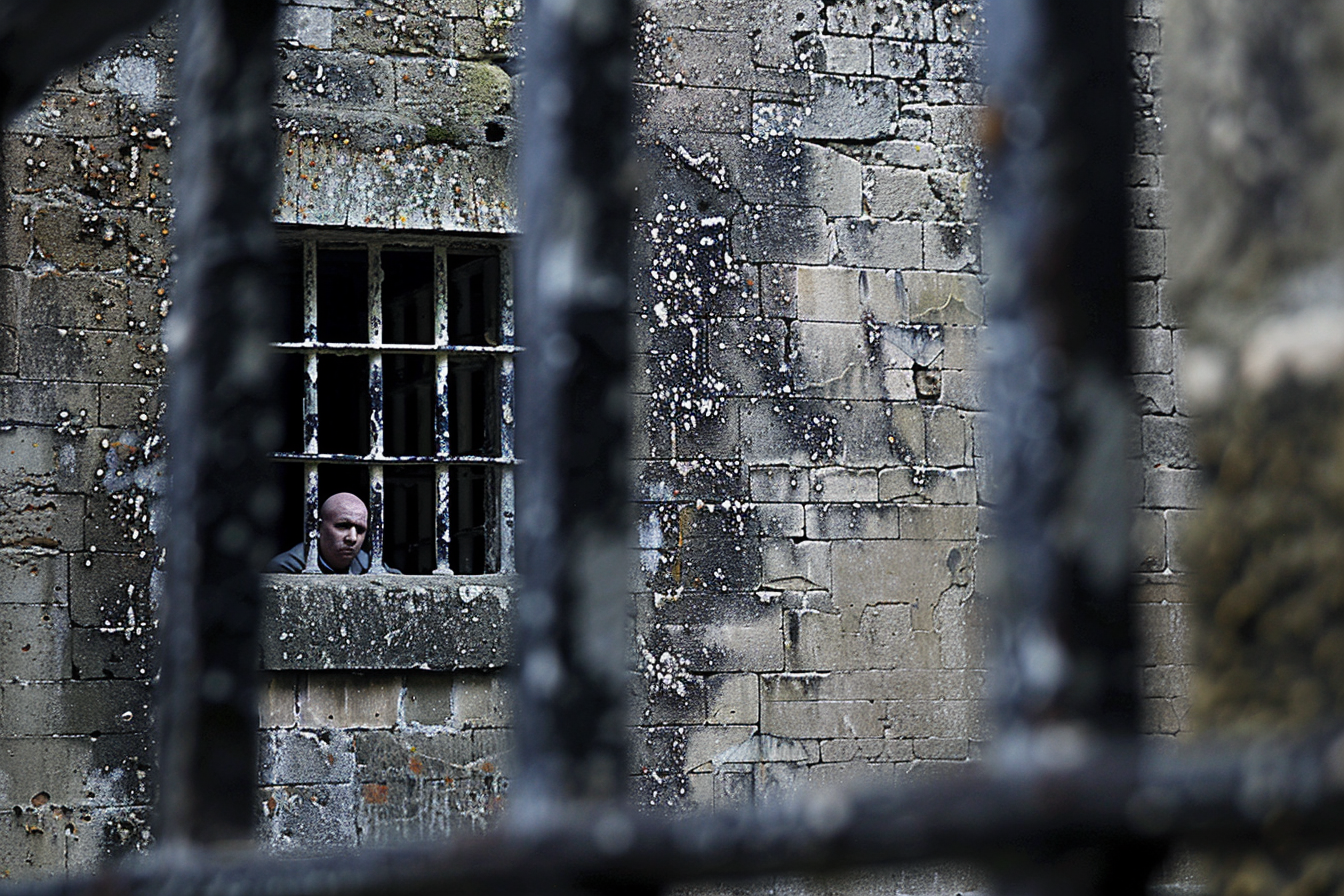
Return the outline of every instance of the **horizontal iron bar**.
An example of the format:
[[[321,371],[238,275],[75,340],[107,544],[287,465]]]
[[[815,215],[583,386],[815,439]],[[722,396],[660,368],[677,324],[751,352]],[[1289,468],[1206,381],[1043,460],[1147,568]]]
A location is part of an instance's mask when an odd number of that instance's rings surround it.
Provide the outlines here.
[[[384,343],[286,342],[274,342],[269,345],[274,350],[290,353],[309,353],[341,355],[368,354],[376,352],[387,354],[434,354],[457,355],[511,355],[521,353],[522,348],[512,345],[485,346],[467,345],[450,345],[440,346],[422,343],[403,344]]]
[[[380,456],[345,454],[311,454],[287,452],[277,452],[270,455],[273,460],[341,464],[407,464],[460,466],[480,465],[503,466],[518,466],[521,462],[516,458],[477,456]]]
[[[247,893],[262,896],[473,893],[492,894],[567,882],[601,889],[782,873],[814,873],[946,858],[993,861],[1033,849],[1065,849],[1103,843],[1176,840],[1224,846],[1261,837],[1268,829],[1294,843],[1344,835],[1344,738],[1339,731],[1287,743],[1211,743],[1175,750],[1152,744],[1093,746],[1069,734],[1045,735],[998,762],[968,765],[964,773],[911,781],[901,785],[824,790],[791,801],[697,815],[652,815],[621,805],[561,809],[531,816],[528,825],[505,826],[483,836],[311,859],[241,858],[203,851],[165,850],[146,861],[107,870],[98,877],[14,887],[11,896],[91,896],[108,893],[203,895]]]

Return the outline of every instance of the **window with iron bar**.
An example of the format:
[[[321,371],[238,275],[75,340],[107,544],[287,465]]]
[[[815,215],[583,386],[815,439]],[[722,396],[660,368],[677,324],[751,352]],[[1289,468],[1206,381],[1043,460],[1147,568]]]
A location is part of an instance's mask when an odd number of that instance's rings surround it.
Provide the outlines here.
[[[280,550],[301,536],[308,547],[306,572],[314,573],[320,501],[339,491],[364,497],[369,510],[368,549],[372,574],[390,567],[408,574],[480,574],[513,571],[513,355],[515,351],[508,250],[503,241],[303,229],[282,230],[282,292],[287,306],[280,341],[271,345],[282,354],[280,388],[285,430],[277,460],[283,502]]]

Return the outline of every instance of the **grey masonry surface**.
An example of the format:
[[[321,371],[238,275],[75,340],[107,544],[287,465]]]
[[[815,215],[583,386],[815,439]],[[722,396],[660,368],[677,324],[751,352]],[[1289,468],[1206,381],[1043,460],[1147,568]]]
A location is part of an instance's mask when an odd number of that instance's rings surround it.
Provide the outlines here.
[[[987,483],[978,356],[991,342],[984,323],[991,299],[979,221],[989,185],[976,144],[984,92],[976,79],[983,16],[978,2],[839,0],[645,0],[636,19],[635,121],[640,161],[633,282],[632,791],[642,805],[672,810],[766,798],[802,786],[888,779],[977,759],[988,737],[982,553]],[[0,874],[18,878],[87,871],[109,856],[152,842],[146,811],[155,783],[149,705],[154,674],[164,471],[159,395],[165,363],[159,328],[170,316],[174,27],[170,19],[63,77],[4,136],[0,292],[0,660],[0,796],[17,810],[0,829]],[[497,577],[399,583],[272,582],[267,593],[258,803],[261,841],[287,854],[485,828],[508,802],[507,612],[513,582]],[[516,230],[514,94],[527,72],[516,31],[522,5],[508,0],[305,0],[284,4],[277,56],[277,222],[300,225],[508,235]],[[1171,736],[1183,732],[1189,684],[1179,534],[1200,489],[1178,377],[1184,329],[1166,300],[1160,2],[1137,0],[1129,11],[1138,106],[1132,185],[1135,536],[1146,732]],[[963,868],[856,877],[851,887],[949,894],[980,886]]]

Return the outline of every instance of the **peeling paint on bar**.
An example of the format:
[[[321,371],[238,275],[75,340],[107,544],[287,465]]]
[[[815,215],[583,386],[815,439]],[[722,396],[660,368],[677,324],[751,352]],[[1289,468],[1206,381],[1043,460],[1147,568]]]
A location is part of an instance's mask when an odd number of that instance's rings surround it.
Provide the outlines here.
[[[384,452],[384,389],[382,344],[383,336],[383,311],[382,294],[383,274],[379,247],[370,245],[368,251],[368,339],[375,349],[369,355],[370,437],[370,455],[381,460]],[[369,574],[381,574],[386,572],[383,553],[385,508],[384,501],[384,472],[382,463],[375,463],[369,469],[369,508],[368,533],[370,560]]]

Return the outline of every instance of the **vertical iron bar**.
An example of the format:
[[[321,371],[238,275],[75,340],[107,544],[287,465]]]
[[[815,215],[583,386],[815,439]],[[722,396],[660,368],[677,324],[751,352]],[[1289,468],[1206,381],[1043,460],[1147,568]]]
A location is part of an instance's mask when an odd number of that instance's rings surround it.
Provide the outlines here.
[[[630,216],[629,132],[632,4],[627,0],[540,0],[527,6],[528,84],[521,172],[524,241],[519,284],[520,340],[529,350],[519,361],[519,439],[527,455],[520,473],[519,549],[523,581],[518,603],[519,681],[514,719],[520,761],[514,819],[525,826],[564,800],[601,800],[621,796],[626,775],[624,693],[627,687],[627,513],[628,365],[627,245]]]
[[[267,456],[280,425],[272,403],[272,354],[268,349],[275,315],[276,251],[271,215],[275,147],[271,108],[276,10],[274,0],[191,0],[185,4],[175,236],[180,257],[175,306],[168,335],[172,364],[167,428],[172,446],[167,588],[163,608],[164,653],[160,712],[162,781],[156,831],[163,842],[248,841],[254,832],[257,705],[255,680],[258,612],[258,572],[266,561],[278,501]]]
[[[381,347],[383,343],[383,312],[382,293],[383,277],[380,248],[376,243],[368,246],[368,339],[372,349],[369,356],[370,428],[370,457],[375,459],[369,470],[368,534],[370,561],[369,574],[382,574],[386,572],[383,555],[385,506],[384,475],[383,464],[376,462],[384,458],[384,371]]]
[[[1137,735],[1137,672],[1130,606],[1130,510],[1133,499],[1127,454],[1133,409],[1126,311],[1126,170],[1133,143],[1123,0],[990,0],[987,60],[990,106],[986,139],[993,188],[989,256],[1000,265],[992,271],[990,387],[992,467],[998,592],[997,762],[1030,764],[1093,759],[1108,738]],[[1039,852],[1005,888],[1020,893],[1141,892],[1152,865],[1153,853],[1139,842],[1116,840],[1073,862]]]
[[[435,539],[436,563],[435,574],[444,575],[452,574],[450,562],[451,531],[450,508],[450,467],[444,463],[438,463],[435,469],[436,478]],[[440,460],[451,456],[449,397],[449,356],[443,351],[436,355],[436,390],[435,451]],[[449,326],[447,248],[438,245],[434,251],[435,344],[442,351],[451,344],[451,335]]]
[[[515,366],[513,357],[506,355],[500,359],[498,374],[500,412],[498,430],[500,434],[500,454],[507,464],[500,469],[497,482],[498,489],[497,512],[492,518],[497,521],[497,549],[496,568],[501,572],[513,572],[516,566],[515,553],[515,401]],[[498,278],[499,302],[499,340],[501,345],[510,346],[515,345],[515,331],[512,256],[510,252],[501,252],[499,256],[500,269]]]
[[[320,572],[318,560],[319,474],[316,462],[306,462],[305,469],[304,538],[306,545],[305,573],[316,574]],[[304,453],[311,455],[319,454],[318,377],[318,356],[316,351],[305,352],[305,377],[303,401]],[[303,313],[304,341],[310,343],[318,342],[317,245],[315,240],[310,239],[303,242]]]

